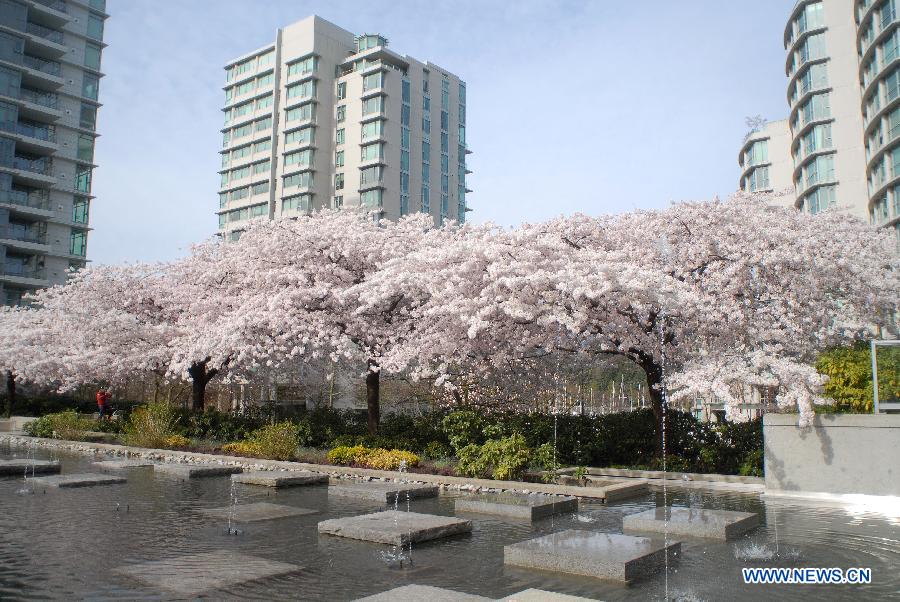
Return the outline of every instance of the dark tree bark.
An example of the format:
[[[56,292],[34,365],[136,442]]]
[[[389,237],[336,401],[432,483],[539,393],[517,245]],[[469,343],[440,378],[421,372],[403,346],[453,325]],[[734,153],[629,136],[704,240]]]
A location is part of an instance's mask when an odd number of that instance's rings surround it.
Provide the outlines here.
[[[210,380],[218,373],[218,369],[207,369],[209,358],[200,362],[196,362],[189,368],[188,373],[191,378],[192,384],[192,396],[191,409],[196,412],[202,412],[205,407],[205,393],[206,387]]]
[[[380,420],[380,371],[376,361],[368,360],[368,371],[366,375],[366,396],[368,415],[368,430],[370,435],[376,435],[377,433]]]
[[[11,416],[13,405],[16,400],[16,387],[15,376],[11,370],[7,370],[6,375],[6,397],[5,418],[10,418]]]
[[[662,367],[655,362],[652,356],[641,354],[637,362],[645,373],[648,385],[648,395],[650,399],[652,409],[654,413],[656,425],[656,439],[655,444],[657,456],[662,459],[664,447],[663,442],[664,426],[664,417],[663,406],[664,402],[663,379],[663,374]]]

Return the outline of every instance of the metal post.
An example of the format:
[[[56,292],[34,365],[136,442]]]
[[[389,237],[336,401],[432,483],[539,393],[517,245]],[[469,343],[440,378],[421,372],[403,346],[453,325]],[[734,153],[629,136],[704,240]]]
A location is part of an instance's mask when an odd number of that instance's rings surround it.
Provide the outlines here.
[[[873,393],[873,405],[874,413],[876,416],[879,412],[878,378],[877,373],[876,346],[875,339],[870,341],[870,349],[872,365]]]

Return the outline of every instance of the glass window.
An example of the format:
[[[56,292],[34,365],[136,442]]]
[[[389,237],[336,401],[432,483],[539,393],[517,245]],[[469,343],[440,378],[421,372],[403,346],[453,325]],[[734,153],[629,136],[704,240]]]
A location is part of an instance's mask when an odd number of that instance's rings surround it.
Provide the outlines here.
[[[256,100],[255,110],[259,110],[267,108],[273,105],[273,96],[274,95],[271,94]]]
[[[401,149],[408,149],[410,144],[410,130],[406,127],[401,127]]]
[[[409,174],[406,172],[401,172],[400,177],[400,186],[401,194],[408,194],[409,190]]]
[[[344,165],[344,152],[345,151],[341,150],[335,153],[335,167],[343,167]]]
[[[382,206],[383,194],[383,190],[379,188],[365,191],[360,194],[360,201],[361,205],[371,208],[377,208]]]
[[[313,128],[309,127],[306,127],[301,129],[290,131],[285,134],[285,144],[300,143],[308,143],[312,141]]]
[[[89,199],[85,197],[75,196],[73,203],[73,215],[72,220],[74,223],[87,224],[89,220]]]
[[[407,104],[403,104],[401,107],[401,123],[404,125],[408,125],[410,122],[410,106]]]
[[[76,166],[75,183],[75,187],[76,191],[89,194],[91,190],[92,168],[87,165],[79,165]]]
[[[288,99],[297,98],[310,98],[315,96],[315,81],[312,80],[288,86],[286,94]]]
[[[430,119],[423,117],[422,124],[422,126],[423,132],[430,133]]]
[[[430,163],[430,144],[423,142],[422,147],[422,160],[426,163]]]
[[[261,182],[257,183],[252,186],[252,195],[263,194],[269,192],[269,181],[264,181],[266,182]]]
[[[82,96],[96,101],[98,99],[99,85],[99,78],[92,74],[84,73],[83,77],[82,92]]]
[[[336,110],[336,122],[342,122],[345,120],[346,112],[346,107],[343,105],[339,105]]]
[[[266,130],[271,128],[272,122],[271,116],[255,121],[255,130],[258,132]]]
[[[375,138],[381,135],[383,130],[383,123],[381,119],[362,124],[361,131],[361,135],[363,140]]]
[[[103,39],[103,30],[104,26],[103,19],[94,15],[88,15],[87,28],[86,33],[87,37],[100,41]]]
[[[270,171],[271,164],[271,160],[267,160],[259,162],[253,164],[253,174],[258,174],[265,173]]]
[[[337,99],[342,100],[346,98],[346,82],[341,82],[337,84]]]
[[[801,63],[811,60],[825,58],[826,54],[825,45],[825,34],[823,33],[813,35],[806,39],[800,48],[800,57]]]
[[[316,71],[318,66],[317,57],[313,56],[291,63],[288,67],[288,76],[302,75],[312,73]]]
[[[461,82],[459,84],[459,102],[462,104],[466,104],[466,87],[465,83]]]
[[[86,257],[87,232],[72,229],[71,233],[70,244],[70,254],[82,257]]]
[[[383,111],[384,104],[384,100],[382,96],[375,96],[375,97],[363,100],[362,114],[367,115],[375,113],[379,113]]]
[[[362,146],[361,149],[361,160],[366,161],[378,159],[382,158],[382,143],[375,143]]]
[[[345,128],[341,128],[336,130],[335,141],[336,144],[343,144],[345,141]]]
[[[101,62],[101,49],[98,45],[90,43],[86,43],[85,48],[84,61],[84,65],[95,70],[100,70]]]
[[[253,153],[263,152],[271,149],[271,140],[270,138],[255,143],[253,146]]]
[[[334,177],[334,184],[335,190],[342,190],[344,187],[344,173],[336,173]]]
[[[78,160],[89,162],[93,163],[94,147],[94,137],[86,134],[80,134],[77,140],[77,153],[76,155]]]
[[[343,205],[343,196],[341,195],[337,195],[339,196],[334,196],[332,203],[333,208],[341,208]]]
[[[307,166],[310,164],[311,158],[311,150],[309,149],[298,151],[284,155],[284,166],[298,165]]]
[[[314,104],[307,104],[290,109],[286,113],[286,121],[290,122],[299,120],[303,121],[312,119],[314,115]]]
[[[382,178],[383,170],[382,166],[374,166],[361,170],[361,184],[365,185],[380,182]]]
[[[421,194],[421,199],[422,211],[426,213],[430,213],[430,190],[428,184],[423,184]]]
[[[382,87],[383,81],[383,72],[379,71],[365,76],[363,79],[363,90],[366,91]]]
[[[302,187],[308,187],[313,185],[313,177],[312,172],[308,171],[283,177],[283,188]]]
[[[409,80],[404,78],[401,85],[402,91],[402,102],[406,103],[410,103],[410,84]]]

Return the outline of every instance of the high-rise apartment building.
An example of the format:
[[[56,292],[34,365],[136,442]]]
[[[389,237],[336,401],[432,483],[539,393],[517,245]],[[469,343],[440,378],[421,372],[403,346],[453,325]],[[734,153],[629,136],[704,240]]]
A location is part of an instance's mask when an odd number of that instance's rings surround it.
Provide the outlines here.
[[[773,203],[785,206],[793,206],[795,201],[794,188],[792,179],[793,163],[790,153],[791,133],[787,119],[767,123],[763,126],[750,132],[745,139],[745,143],[739,152],[738,161],[741,168],[740,189],[751,192],[767,192],[773,194]]]
[[[105,19],[105,0],[0,0],[0,304],[18,304],[26,292],[65,281],[69,269],[84,267],[86,259],[94,152],[103,34]]]
[[[257,217],[296,216],[324,207],[368,207],[390,220],[414,212],[428,212],[438,224],[445,220],[464,221],[466,209],[466,95],[466,84],[444,68],[390,51],[387,39],[377,34],[356,35],[314,15],[277,31],[274,43],[228,62],[226,75],[221,182],[219,197],[219,232],[230,239],[236,239],[249,220]]]
[[[784,46],[787,52],[786,63],[789,138],[785,147],[777,124],[767,142],[769,156],[782,157],[789,153],[794,207],[811,213],[836,208],[881,226],[895,229],[900,237],[900,33],[895,0],[797,0],[790,14],[784,33]],[[739,156],[742,190],[753,190],[759,180],[753,177],[756,170],[747,161],[766,131],[751,134]]]

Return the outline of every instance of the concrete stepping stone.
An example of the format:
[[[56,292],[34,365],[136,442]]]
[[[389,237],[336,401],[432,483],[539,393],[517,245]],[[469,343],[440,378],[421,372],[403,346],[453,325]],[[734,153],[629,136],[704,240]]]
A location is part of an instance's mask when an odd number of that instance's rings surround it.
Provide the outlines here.
[[[292,573],[301,570],[300,566],[266,559],[225,550],[169,558],[113,569],[113,573],[126,576],[158,590],[169,591],[186,596],[194,597],[201,593],[224,588],[251,581]]]
[[[307,471],[250,471],[232,475],[232,480],[237,483],[272,487],[277,488],[308,485],[325,484],[329,483],[329,475]]]
[[[667,531],[670,535],[730,540],[759,526],[759,516],[755,513],[733,511],[667,507],[653,509],[623,517],[623,532],[644,532],[663,533]]]
[[[296,507],[265,502],[261,502],[218,508],[203,508],[196,511],[209,516],[226,520],[230,518],[238,522],[252,522],[269,520],[313,514],[318,514],[317,510]]]
[[[471,521],[450,517],[418,513],[389,510],[370,514],[326,520],[318,524],[318,533],[393,545],[402,545],[436,539],[473,531]]]
[[[504,564],[581,575],[625,583],[629,583],[658,571],[665,565],[666,548],[671,562],[680,554],[680,542],[673,542],[666,546],[660,541],[655,541],[649,538],[581,530],[566,530],[504,547]]]
[[[125,483],[127,479],[123,477],[109,475],[97,473],[84,473],[82,474],[76,474],[58,475],[42,477],[36,477],[31,481],[35,487],[45,487],[70,488],[117,484]]]
[[[531,588],[520,592],[516,593],[501,599],[499,602],[594,602],[594,599],[564,594]]]
[[[329,487],[329,495],[372,500],[384,503],[391,504],[396,501],[405,502],[409,499],[436,497],[439,490],[438,486],[421,484],[393,483],[385,482],[366,482],[368,483],[334,485]]]
[[[407,585],[384,592],[358,599],[354,602],[421,602],[425,601],[432,602],[490,602],[489,598],[431,586],[417,585]]]
[[[0,476],[15,476],[22,477],[25,473],[26,467],[28,470],[28,475],[32,475],[32,467],[34,474],[53,474],[61,472],[60,463],[56,461],[36,460],[21,458],[22,459],[0,460]]]
[[[578,505],[577,498],[545,495],[479,494],[471,497],[459,498],[455,499],[455,511],[460,512],[472,512],[527,520],[532,521],[560,513],[577,511]]]
[[[214,465],[198,465],[167,463],[159,463],[154,465],[154,471],[186,479],[206,477],[225,476],[243,472],[242,468],[234,466]]]
[[[120,470],[139,467],[152,467],[157,463],[147,460],[107,460],[103,461],[94,462],[93,465],[104,470]]]

